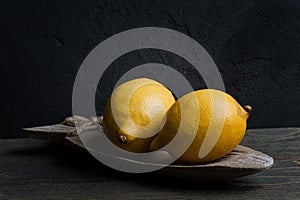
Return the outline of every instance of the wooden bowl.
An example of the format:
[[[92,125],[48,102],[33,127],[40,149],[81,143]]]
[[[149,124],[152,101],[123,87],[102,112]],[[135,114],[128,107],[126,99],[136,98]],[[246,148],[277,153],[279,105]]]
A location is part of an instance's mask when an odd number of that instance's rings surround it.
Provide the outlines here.
[[[110,155],[103,154],[103,156],[108,156],[115,159],[124,164],[147,165],[161,165],[162,169],[159,170],[159,173],[170,177],[184,179],[202,181],[224,181],[257,173],[263,170],[270,168],[273,164],[273,158],[263,153],[244,146],[238,145],[232,152],[222,158],[212,162],[205,164],[190,165],[190,164],[176,162],[170,165],[165,166],[157,163],[145,163]],[[23,129],[28,136],[34,138],[69,144],[85,149],[87,148],[82,144],[72,120],[74,118],[67,118],[67,120],[60,124],[36,127]],[[162,151],[157,153],[157,156],[163,159],[172,155]],[[100,125],[102,124],[102,117],[98,118]],[[88,119],[86,122],[89,123]]]

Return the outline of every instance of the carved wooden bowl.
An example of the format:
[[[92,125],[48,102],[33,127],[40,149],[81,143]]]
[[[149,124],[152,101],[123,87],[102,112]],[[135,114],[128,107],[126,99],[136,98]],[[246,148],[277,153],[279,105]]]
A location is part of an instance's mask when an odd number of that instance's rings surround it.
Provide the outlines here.
[[[232,180],[232,179],[257,173],[263,170],[270,168],[273,164],[273,158],[263,153],[241,145],[238,145],[231,153],[218,160],[205,164],[191,165],[189,164],[176,162],[170,165],[164,166],[158,173],[166,175],[170,177],[201,181],[221,181]],[[40,139],[69,144],[85,149],[79,137],[73,122],[73,118],[67,118],[63,123],[59,124],[37,127],[23,129],[29,137]],[[103,155],[106,156],[110,156],[121,160],[119,161],[125,164],[152,165],[160,165],[156,163],[144,163],[131,160],[110,155]],[[165,156],[172,156],[166,152],[161,152],[161,159]],[[97,119],[101,127],[102,121],[102,116]],[[88,123],[88,119],[78,117],[81,120],[86,120]]]

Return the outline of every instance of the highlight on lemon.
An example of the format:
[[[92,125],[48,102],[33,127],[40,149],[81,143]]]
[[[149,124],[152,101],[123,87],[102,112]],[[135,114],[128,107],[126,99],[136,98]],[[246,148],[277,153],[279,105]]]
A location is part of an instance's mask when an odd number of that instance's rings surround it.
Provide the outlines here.
[[[247,120],[252,109],[249,105],[242,107],[239,104],[232,96],[221,91],[210,89],[205,89],[192,92],[182,97],[174,103],[168,111],[166,121],[161,131],[154,139],[151,143],[150,148],[151,151],[157,150],[168,145],[177,134],[181,135],[181,141],[179,145],[192,142],[191,144],[184,153],[180,156],[179,160],[188,163],[203,163],[212,161],[220,158],[231,152],[240,142],[245,134],[246,128]],[[181,153],[181,148],[172,148],[168,149],[169,153],[175,156]],[[195,134],[193,134],[193,130],[195,130]]]
[[[163,126],[166,113],[171,106],[175,101],[171,91],[161,84],[156,81],[146,78],[139,78],[124,83],[115,89],[106,104],[103,116],[103,122],[104,132],[109,139],[117,146],[125,150],[138,153],[141,152],[145,152],[149,151],[149,146],[151,142]]]

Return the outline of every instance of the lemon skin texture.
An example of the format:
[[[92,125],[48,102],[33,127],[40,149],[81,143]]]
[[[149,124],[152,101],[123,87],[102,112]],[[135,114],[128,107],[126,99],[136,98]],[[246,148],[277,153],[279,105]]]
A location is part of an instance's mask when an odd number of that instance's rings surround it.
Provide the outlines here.
[[[150,146],[150,150],[154,151],[163,147],[171,141],[177,133],[181,126],[180,130],[184,135],[181,142],[184,143],[187,138],[194,137],[192,143],[184,153],[180,156],[179,161],[195,164],[200,163],[206,163],[220,158],[231,152],[240,142],[244,136],[246,129],[247,121],[251,108],[250,106],[243,108],[239,104],[232,96],[221,91],[210,89],[205,89],[192,92],[182,97],[174,103],[167,113],[167,119],[160,133],[155,137]],[[213,129],[221,124],[221,133],[209,132],[209,140],[204,140],[208,133],[208,127]],[[195,136],[189,131],[191,126],[198,126],[196,129],[197,131]],[[169,153],[174,155],[178,155],[177,148],[172,148]],[[210,150],[201,156],[199,152],[208,149]],[[187,119],[181,120],[181,116],[185,115]],[[194,105],[196,101],[198,105]],[[199,109],[195,109],[196,106]]]
[[[171,92],[163,85],[153,80],[145,78],[139,78],[124,83],[115,89],[106,104],[103,116],[103,122],[104,132],[112,143],[124,150],[132,152],[140,153],[149,151],[149,146],[154,137],[163,126],[165,116],[167,111],[175,101],[175,100]]]

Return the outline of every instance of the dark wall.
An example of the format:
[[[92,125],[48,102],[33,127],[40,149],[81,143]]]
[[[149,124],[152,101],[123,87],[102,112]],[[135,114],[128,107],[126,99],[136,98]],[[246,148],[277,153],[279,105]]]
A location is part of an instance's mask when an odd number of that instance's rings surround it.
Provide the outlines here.
[[[211,1],[185,0],[132,1],[102,1],[98,0],[88,1],[70,1],[28,0],[22,1],[6,0],[0,2],[1,41],[0,46],[1,108],[0,121],[1,127],[0,138],[23,136],[19,128],[60,122],[65,117],[71,115],[71,103],[72,87],[77,71],[86,55],[98,44],[105,39],[119,32],[138,27],[155,26],[173,29],[191,36],[202,45],[210,54],[219,68],[225,83],[227,92],[233,96],[242,104],[251,104],[254,108],[248,128],[300,126],[300,108],[299,103],[300,97],[300,1],[296,0],[292,1]],[[137,63],[152,61],[168,62],[168,55],[163,52],[142,51],[133,53],[116,61],[115,65],[121,64],[131,66]],[[108,73],[98,94],[97,109],[101,114],[106,99],[109,95],[120,74],[115,67]],[[201,79],[186,67],[181,70],[189,75],[196,90],[203,87]]]

